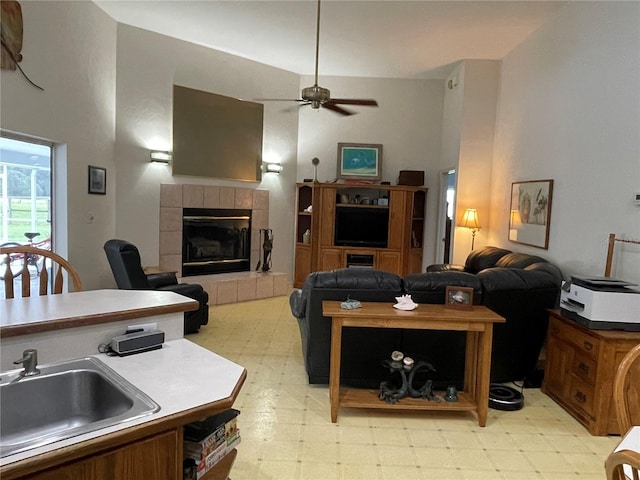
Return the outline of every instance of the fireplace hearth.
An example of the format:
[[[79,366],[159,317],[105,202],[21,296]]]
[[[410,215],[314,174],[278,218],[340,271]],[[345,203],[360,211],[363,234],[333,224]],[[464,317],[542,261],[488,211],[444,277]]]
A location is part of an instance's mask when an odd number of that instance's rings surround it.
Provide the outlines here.
[[[251,231],[251,209],[223,209],[183,208],[183,221],[182,276],[189,276],[222,273],[250,271]]]

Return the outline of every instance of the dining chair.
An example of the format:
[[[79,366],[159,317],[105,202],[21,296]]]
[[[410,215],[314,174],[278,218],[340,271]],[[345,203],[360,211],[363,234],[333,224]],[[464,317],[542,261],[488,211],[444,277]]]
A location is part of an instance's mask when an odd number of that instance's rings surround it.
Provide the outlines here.
[[[52,251],[24,245],[20,246],[0,247],[0,280],[4,282],[5,299],[14,299],[15,287],[20,282],[21,297],[31,297],[31,277],[38,278],[38,295],[57,294],[62,293],[64,282],[64,271],[72,283],[75,291],[82,291],[82,283],[77,272],[67,260]],[[53,284],[50,286],[50,278],[53,278]]]
[[[614,380],[613,393],[613,401],[621,436],[624,435],[634,425],[640,425],[640,344],[638,344],[627,353],[617,368]]]
[[[639,480],[640,462],[640,452],[626,449],[612,452],[605,461],[605,471],[606,469],[607,480]]]

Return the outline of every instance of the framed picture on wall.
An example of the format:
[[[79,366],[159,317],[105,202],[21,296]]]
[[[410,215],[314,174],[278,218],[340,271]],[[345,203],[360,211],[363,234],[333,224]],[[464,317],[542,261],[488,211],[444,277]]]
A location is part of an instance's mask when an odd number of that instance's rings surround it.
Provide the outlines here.
[[[106,195],[106,170],[105,168],[88,165],[88,194],[99,194]]]
[[[553,180],[538,180],[534,181],[516,182],[512,183],[509,222],[509,240],[515,242],[540,248],[548,249],[549,241],[550,217],[552,201]]]
[[[338,143],[337,168],[337,178],[342,179],[381,180],[382,155],[382,144],[377,144]]]

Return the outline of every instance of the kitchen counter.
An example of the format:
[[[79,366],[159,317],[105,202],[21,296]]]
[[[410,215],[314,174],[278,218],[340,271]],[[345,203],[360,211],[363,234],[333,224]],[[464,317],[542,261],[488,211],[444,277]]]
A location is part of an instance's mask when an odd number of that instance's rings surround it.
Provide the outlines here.
[[[183,312],[197,307],[197,302],[172,292],[112,290],[98,290],[56,295],[12,299],[0,304],[0,372],[17,371],[11,361],[20,358],[23,348],[37,348],[40,365],[93,355],[160,405],[160,411],[147,416],[11,455],[0,459],[0,478],[17,478],[75,462],[132,442],[169,431],[181,432],[183,425],[231,408],[246,377],[246,369],[183,338]],[[123,357],[108,356],[97,351],[98,345],[124,332],[127,327],[155,322],[158,328],[165,332],[165,342],[160,349]]]
[[[161,349],[124,357],[110,357],[103,354],[93,355],[141,390],[160,405],[160,410],[153,414],[128,422],[102,429],[45,446],[12,455],[0,459],[0,467],[4,469],[6,465],[34,457],[66,447],[147,423],[161,421],[166,418],[173,418],[210,404],[232,398],[241,385],[246,375],[244,368],[185,339],[167,341]],[[1,479],[4,471],[0,470]]]
[[[112,322],[116,320],[136,319],[155,315],[196,310],[199,306],[197,301],[172,292],[149,290],[112,290],[106,289],[55,295],[37,296],[4,300],[4,304],[0,308],[0,337],[9,337]]]

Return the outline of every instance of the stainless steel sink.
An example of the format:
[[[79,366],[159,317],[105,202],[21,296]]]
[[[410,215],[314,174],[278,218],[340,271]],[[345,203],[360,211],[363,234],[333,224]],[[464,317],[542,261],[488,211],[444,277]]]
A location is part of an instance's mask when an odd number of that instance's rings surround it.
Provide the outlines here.
[[[37,365],[41,373],[30,377],[21,377],[18,370],[0,374],[0,457],[6,456],[99,429],[135,419],[158,411],[161,407],[145,394],[127,381],[98,359],[88,357],[47,365]]]

